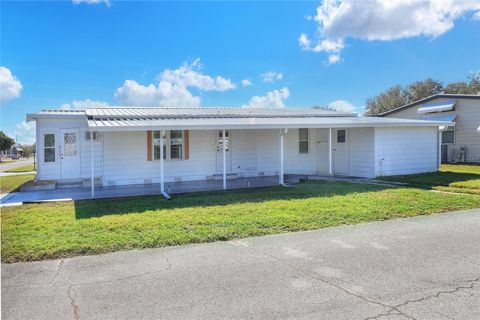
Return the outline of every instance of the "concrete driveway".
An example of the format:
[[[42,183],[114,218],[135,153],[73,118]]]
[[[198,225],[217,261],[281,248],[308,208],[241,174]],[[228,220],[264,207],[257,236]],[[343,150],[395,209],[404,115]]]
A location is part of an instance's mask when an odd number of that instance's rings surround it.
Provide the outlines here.
[[[234,241],[118,253],[41,262],[2,265],[2,319],[384,319],[480,319],[480,209],[461,212],[333,228],[314,231],[245,239]]]

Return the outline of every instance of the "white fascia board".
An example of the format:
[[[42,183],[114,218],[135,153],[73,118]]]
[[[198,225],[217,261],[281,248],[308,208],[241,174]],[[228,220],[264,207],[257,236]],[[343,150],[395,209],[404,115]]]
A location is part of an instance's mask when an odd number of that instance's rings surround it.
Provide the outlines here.
[[[254,125],[242,124],[225,124],[211,125],[203,124],[199,125],[175,124],[164,124],[141,126],[89,126],[93,131],[100,131],[104,132],[113,131],[135,131],[158,130],[161,128],[163,130],[199,130],[246,129],[287,129],[310,128],[344,128],[367,127],[438,127],[451,125],[451,122],[444,122],[422,121],[421,123],[417,122],[401,123],[341,123],[319,124],[309,123],[287,124],[258,124]]]
[[[26,121],[32,121],[42,119],[80,119],[85,118],[85,114],[77,114],[79,115],[73,114],[44,114],[34,113],[32,114],[27,114],[26,117]]]

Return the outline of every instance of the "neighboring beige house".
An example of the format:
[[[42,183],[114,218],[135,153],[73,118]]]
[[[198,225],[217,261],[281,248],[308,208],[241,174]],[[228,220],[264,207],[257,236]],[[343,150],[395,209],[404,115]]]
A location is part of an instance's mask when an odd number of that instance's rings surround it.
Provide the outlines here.
[[[400,107],[384,113],[380,115],[381,117],[411,119],[431,120],[440,121],[450,121],[455,123],[455,125],[446,127],[439,127],[442,131],[442,162],[473,162],[480,163],[480,94],[476,95],[454,94],[437,94]]]

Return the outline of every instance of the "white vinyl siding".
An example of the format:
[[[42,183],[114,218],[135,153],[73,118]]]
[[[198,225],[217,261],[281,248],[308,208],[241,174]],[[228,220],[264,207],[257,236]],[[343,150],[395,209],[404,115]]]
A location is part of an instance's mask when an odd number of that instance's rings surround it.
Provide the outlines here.
[[[347,135],[349,150],[349,175],[357,177],[366,177],[371,178],[375,176],[375,162],[374,158],[375,150],[375,141],[374,136],[375,132],[375,128],[350,128]]]
[[[438,150],[438,132],[437,127],[393,127],[391,128],[375,128],[375,135],[376,161],[376,175],[380,176],[408,174],[437,171],[438,159],[437,148]]]

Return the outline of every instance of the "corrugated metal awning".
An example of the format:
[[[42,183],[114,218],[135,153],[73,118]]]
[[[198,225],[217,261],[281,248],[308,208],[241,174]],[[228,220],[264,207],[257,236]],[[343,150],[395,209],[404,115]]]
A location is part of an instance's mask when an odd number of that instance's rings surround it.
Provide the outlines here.
[[[456,118],[457,114],[450,114],[446,115],[443,115],[427,116],[423,118],[423,120],[432,121],[441,121],[454,122]]]
[[[123,131],[166,130],[184,129],[195,130],[226,129],[267,129],[300,128],[337,128],[360,127],[414,126],[437,126],[448,125],[449,122],[435,121],[412,120],[393,118],[365,117],[314,117],[252,118],[170,118],[165,119],[159,118],[110,118],[89,116],[87,120],[89,128],[96,131]]]
[[[432,103],[424,104],[421,107],[417,109],[417,113],[423,114],[428,113],[440,112],[453,110],[457,101],[458,100],[444,100],[446,101],[441,101]]]

